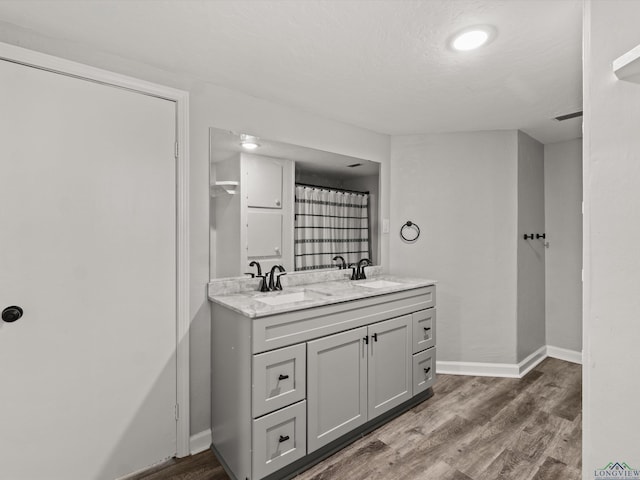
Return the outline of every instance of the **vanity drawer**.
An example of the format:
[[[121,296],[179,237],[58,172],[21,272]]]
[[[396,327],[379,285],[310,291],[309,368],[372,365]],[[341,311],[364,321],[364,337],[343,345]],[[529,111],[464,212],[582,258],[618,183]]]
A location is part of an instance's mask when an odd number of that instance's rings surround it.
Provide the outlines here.
[[[302,400],[306,397],[306,344],[295,345],[253,356],[252,381],[252,416],[255,418]]]
[[[413,355],[413,395],[420,393],[432,386],[435,380],[436,347],[434,347]]]
[[[412,314],[413,328],[413,354],[432,347],[435,346],[436,322],[436,311],[435,307],[430,309],[422,310]]]
[[[262,417],[253,421],[252,442],[253,449],[252,460],[252,479],[257,480],[270,474],[306,455],[306,400],[300,402]]]

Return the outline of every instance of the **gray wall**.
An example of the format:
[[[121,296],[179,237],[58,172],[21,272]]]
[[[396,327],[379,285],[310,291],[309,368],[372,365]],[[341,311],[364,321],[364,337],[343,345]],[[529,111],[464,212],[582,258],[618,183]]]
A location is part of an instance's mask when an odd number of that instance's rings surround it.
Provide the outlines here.
[[[512,363],[516,362],[517,191],[517,131],[489,131],[477,132],[393,137],[391,159],[391,204],[390,271],[395,273],[438,279],[438,355],[440,360],[449,361]],[[400,239],[399,230],[407,219],[416,222],[423,233],[415,244],[406,244]]]
[[[584,33],[584,109],[585,113],[583,186],[585,203],[584,226],[584,341],[583,464],[584,478],[590,478],[594,468],[599,468],[611,461],[624,461],[633,467],[640,467],[640,416],[638,412],[640,350],[638,343],[640,336],[640,207],[640,84],[618,80],[612,72],[612,61],[640,44],[640,2],[620,0],[586,1]]]
[[[545,249],[542,239],[524,240],[523,234],[543,233],[545,228],[544,191],[544,148],[542,144],[519,130],[518,135],[518,204],[517,221],[518,225],[517,248],[517,362],[521,361],[540,348],[545,345]]]
[[[546,145],[544,152],[545,198],[545,228],[550,246],[546,251],[545,265],[546,279],[546,341],[547,345],[577,352],[582,352],[582,282],[581,278],[582,256],[582,138],[570,141]]]
[[[43,52],[123,74],[189,91],[190,95],[190,270],[191,291],[190,300],[191,321],[190,340],[191,418],[191,435],[197,434],[208,429],[210,425],[210,390],[219,386],[210,386],[210,312],[206,292],[206,285],[209,279],[209,163],[208,156],[210,127],[246,132],[274,140],[381,162],[381,206],[383,215],[388,216],[388,199],[389,137],[327,119],[200,81],[186,75],[162,70],[92,49],[86,45],[43,36],[36,32],[0,22],[0,41]],[[387,266],[388,236],[382,238],[382,265]]]

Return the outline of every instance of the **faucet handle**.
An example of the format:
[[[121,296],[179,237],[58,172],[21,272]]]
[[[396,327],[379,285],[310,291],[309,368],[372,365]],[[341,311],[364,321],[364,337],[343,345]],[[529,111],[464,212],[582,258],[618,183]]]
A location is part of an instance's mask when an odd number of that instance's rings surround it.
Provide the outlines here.
[[[360,274],[359,279],[366,279],[365,271],[365,267],[370,265],[368,264],[364,265],[363,264],[360,268]]]
[[[283,290],[283,289],[280,278],[281,276],[286,275],[286,272],[281,272],[278,276],[277,274],[275,288],[277,290]]]
[[[357,280],[358,278],[359,269],[355,263],[350,263],[349,266],[352,270],[351,280]]]
[[[268,292],[269,290],[268,286],[267,285],[267,281],[266,276],[267,278],[268,273],[264,275],[257,275],[256,278],[260,278],[261,279],[260,286],[259,290],[262,292]]]

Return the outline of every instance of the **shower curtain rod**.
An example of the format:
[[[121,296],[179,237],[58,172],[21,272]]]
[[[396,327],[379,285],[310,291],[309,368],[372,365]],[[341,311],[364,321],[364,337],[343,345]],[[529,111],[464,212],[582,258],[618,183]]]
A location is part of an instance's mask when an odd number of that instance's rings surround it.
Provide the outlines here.
[[[352,190],[341,188],[329,187],[304,183],[296,182],[295,185],[298,186],[321,189],[323,190],[343,192],[350,193],[366,195],[369,195],[369,191],[360,191]]]

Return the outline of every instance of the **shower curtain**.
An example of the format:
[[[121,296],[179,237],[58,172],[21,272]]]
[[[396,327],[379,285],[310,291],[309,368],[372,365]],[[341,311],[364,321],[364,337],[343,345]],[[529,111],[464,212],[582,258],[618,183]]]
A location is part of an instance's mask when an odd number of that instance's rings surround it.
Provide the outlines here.
[[[331,260],[337,255],[342,255],[347,263],[356,263],[363,258],[370,258],[368,206],[369,195],[316,187],[296,185],[295,192],[295,227],[294,231],[295,249],[295,270],[307,270],[327,268],[337,265]]]

